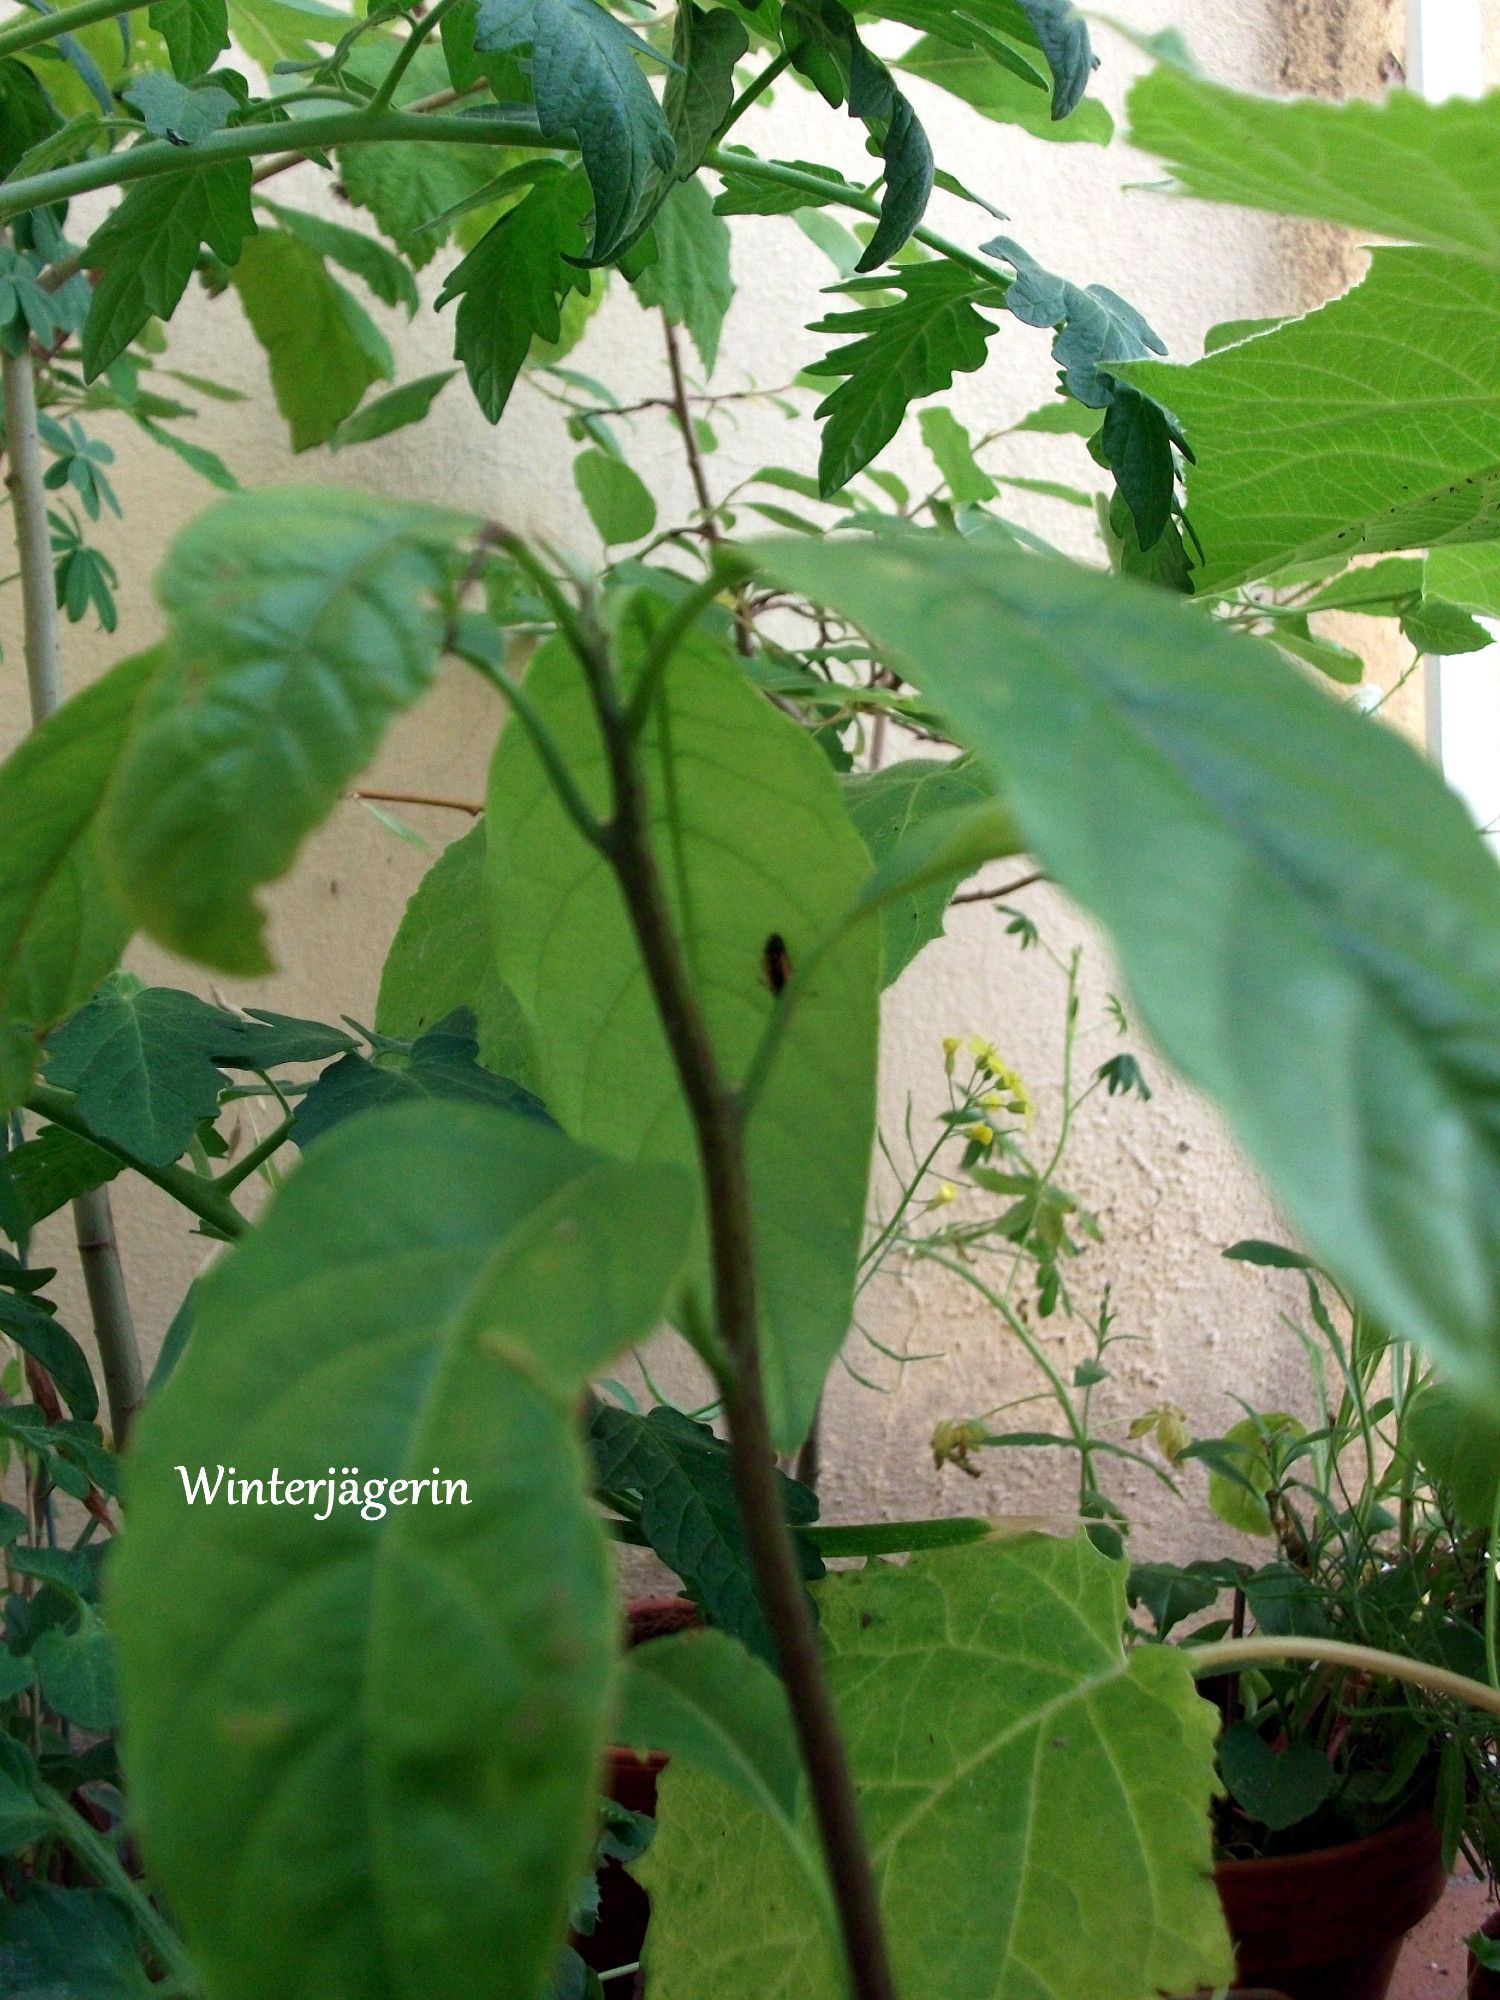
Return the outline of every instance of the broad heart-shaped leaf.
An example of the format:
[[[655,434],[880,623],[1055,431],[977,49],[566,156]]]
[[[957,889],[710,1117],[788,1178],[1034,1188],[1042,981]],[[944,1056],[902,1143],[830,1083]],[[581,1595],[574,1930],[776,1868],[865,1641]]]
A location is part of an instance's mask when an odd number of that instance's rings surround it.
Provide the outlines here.
[[[825,1655],[881,1894],[898,1992],[960,2000],[1125,2000],[1216,1986],[1232,1976],[1231,1951],[1209,1872],[1215,1712],[1196,1695],[1186,1661],[1170,1646],[1122,1647],[1124,1565],[1107,1562],[1081,1535],[1067,1542],[1032,1536],[913,1557],[904,1570],[878,1568],[831,1577],[818,1590]],[[657,1838],[636,1871],[653,1897],[645,1959],[653,2000],[741,2000],[770,1991],[833,2000],[845,1993],[806,1791],[788,1813],[769,1775],[761,1801],[725,1767],[740,1690],[726,1674],[707,1755],[679,1723],[660,1790]],[[749,1752],[771,1722],[766,1710]]]
[[[842,780],[845,799],[855,824],[878,865],[913,828],[936,815],[992,801],[995,794],[989,776],[968,760],[953,762],[927,758],[905,759],[874,773],[849,775]],[[895,897],[882,910],[883,956],[882,985],[890,986],[927,943],[943,935],[945,911],[962,875],[954,873]]]
[[[90,381],[117,359],[153,317],[171,318],[205,245],[224,263],[233,267],[255,227],[250,204],[251,170],[249,161],[224,161],[147,179],[132,187],[88,242],[84,262],[98,273],[82,336],[84,374]]]
[[[1500,526],[1500,347],[1484,330],[1500,319],[1500,268],[1426,249],[1379,249],[1359,287],[1314,313],[1182,367],[1150,362],[1127,363],[1117,371],[1173,413],[1196,457],[1188,482],[1188,516],[1205,552],[1193,584],[1199,592],[1217,591],[1304,560],[1490,539]]]
[[[727,1446],[710,1428],[665,1405],[653,1408],[644,1415],[599,1402],[590,1423],[589,1438],[597,1480],[609,1492],[636,1494],[641,1504],[640,1527],[654,1552],[676,1573],[711,1625],[741,1641],[752,1653],[774,1665],[774,1648],[764,1617],[739,1516]],[[801,1526],[817,1519],[819,1502],[810,1489],[777,1474],[787,1520]],[[809,1579],[823,1575],[823,1566],[812,1549],[799,1540],[798,1551]]]
[[[1135,82],[1127,98],[1131,143],[1167,162],[1184,192],[1202,198],[1338,223],[1500,265],[1500,93],[1433,103],[1405,89],[1392,89],[1375,102],[1356,97],[1337,103],[1308,98],[1274,99],[1235,91],[1178,68],[1162,65]]]
[[[154,0],[148,10],[148,24],[164,38],[175,77],[189,83],[211,69],[218,55],[230,44],[226,0]]]
[[[546,138],[572,139],[579,145],[595,204],[591,262],[608,262],[631,235],[653,174],[671,174],[677,151],[663,111],[638,59],[664,60],[652,47],[595,0],[480,0],[474,47],[483,52],[530,51],[532,85],[540,127]]]
[[[562,334],[561,304],[574,292],[590,289],[590,274],[577,263],[586,241],[587,184],[580,173],[553,167],[516,206],[499,219],[449,275],[435,304],[439,310],[456,298],[460,301],[455,324],[455,356],[464,364],[476,399],[489,422],[498,422],[534,340],[556,342]]]
[[[842,288],[856,298],[872,290],[878,295],[872,303],[830,316],[812,330],[850,337],[848,343],[808,367],[807,376],[844,378],[815,413],[825,421],[818,481],[825,497],[838,492],[894,437],[912,400],[949,389],[955,374],[981,368],[996,325],[977,308],[1004,309],[1006,287],[999,276],[992,286],[967,268],[945,261],[907,267],[880,280],[858,280]],[[903,295],[893,303],[888,296],[893,287]]]
[[[884,545],[790,539],[761,551],[768,573],[853,618],[999,776],[1031,853],[1109,929],[1144,1021],[1169,1058],[1219,1102],[1301,1238],[1387,1326],[1428,1346],[1472,1395],[1500,1395],[1500,875],[1456,798],[1408,744],[1338,705],[1261,642],[1245,640],[1167,595],[1045,558],[914,534]]]
[[[435,666],[443,628],[433,601],[443,587],[459,522],[437,510],[342,489],[291,486],[238,494],[208,510],[176,539],[156,585],[169,622],[165,665],[150,687],[110,793],[103,825],[115,887],[140,924],[169,947],[228,971],[249,975],[269,968],[254,889],[286,872],[304,835],[317,825],[376,749],[388,722],[426,690]]]
[[[868,857],[844,809],[832,769],[806,734],[747,686],[731,655],[700,633],[676,654],[642,740],[655,848],[690,972],[726,1079],[741,1082],[778,1000],[767,973],[767,949],[779,938],[794,967],[843,919],[869,872]],[[530,1027],[539,1094],[566,1131],[626,1156],[698,1161],[685,1102],[613,872],[568,820],[525,733],[512,721],[503,733],[492,771],[487,819],[493,919],[500,969]],[[849,1328],[873,1133],[879,934],[870,922],[856,927],[820,959],[748,1123],[747,1148],[762,1314],[763,1364],[777,1445],[790,1450],[807,1431],[824,1378]],[[525,684],[584,792],[601,812],[609,803],[601,740],[578,665],[562,645],[539,652]],[[635,650],[650,601],[641,596],[625,616],[628,646]]]
[[[540,1124],[479,1107],[424,1105],[369,1115],[333,1135],[291,1176],[253,1235],[203,1280],[192,1342],[141,1424],[129,1467],[131,1525],[109,1579],[127,1721],[128,1779],[145,1849],[214,1991],[226,2000],[337,1993],[344,2000],[431,2000],[436,1966],[445,2000],[493,2000],[498,1965],[515,2000],[541,1995],[562,1942],[568,1901],[592,1841],[616,1612],[602,1532],[587,1502],[573,1410],[587,1374],[650,1329],[677,1282],[692,1219],[692,1183],[678,1171],[602,1161]],[[268,1495],[268,1505],[187,1502],[187,1481],[232,1466]],[[358,1467],[358,1498],[388,1480],[370,1504],[330,1507],[329,1472]],[[284,1500],[291,1481],[323,1480],[320,1496]]]
[[[15,1060],[0,1065],[0,1109],[25,1096],[35,1070],[36,1036],[81,1004],[116,963],[134,926],[107,882],[98,844],[101,805],[145,694],[162,663],[155,649],[123,662],[63,706],[22,741],[0,769],[0,809],[9,832],[0,849],[0,1027],[14,1025]]]
[[[500,978],[489,933],[489,899],[485,887],[486,848],[483,820],[448,847],[430,868],[407,905],[382,971],[374,1025],[383,1035],[414,1041],[460,1008],[474,1016],[480,1059],[489,1070],[527,1087],[534,1072],[519,1008]]]
[[[1296,1742],[1280,1751],[1273,1749],[1247,1721],[1237,1721],[1224,1731],[1218,1747],[1219,1768],[1228,1791],[1242,1808],[1272,1831],[1280,1831],[1309,1817],[1327,1799],[1333,1787],[1334,1773],[1328,1757],[1310,1742]]]
[[[352,415],[367,390],[375,381],[391,379],[395,369],[390,346],[358,301],[330,275],[321,255],[302,237],[282,229],[263,229],[245,245],[232,279],[253,331],[267,355],[276,403],[289,425],[294,452],[327,442],[342,421]]]
[[[685,328],[691,336],[706,374],[712,374],[724,320],[735,292],[730,270],[730,231],[714,208],[712,197],[701,180],[696,177],[675,187],[656,212],[647,241],[654,252],[650,262],[631,281],[643,306],[660,308],[672,324]]]

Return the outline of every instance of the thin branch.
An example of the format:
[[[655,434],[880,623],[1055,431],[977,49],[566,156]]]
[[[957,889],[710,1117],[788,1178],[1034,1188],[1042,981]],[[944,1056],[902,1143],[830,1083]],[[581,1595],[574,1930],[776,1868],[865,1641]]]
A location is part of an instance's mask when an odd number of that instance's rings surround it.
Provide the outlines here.
[[[681,433],[691,477],[709,540],[715,542],[721,538],[715,515],[715,505],[708,483],[690,409],[677,331],[663,308],[661,315],[672,386],[671,406]]]
[[[454,811],[477,818],[484,813],[483,803],[449,797],[408,791],[361,788],[353,788],[346,796],[352,800],[407,805]]]
[[[953,896],[950,900],[951,905],[982,903],[1001,900],[1033,885],[1047,882],[1051,879],[1047,872],[1038,870],[1026,874],[994,889],[984,889],[965,892]]]
[[[274,1155],[291,1136],[295,1120],[294,1116],[289,1114],[239,1160],[217,1177],[213,1184],[221,1196],[227,1197]]]

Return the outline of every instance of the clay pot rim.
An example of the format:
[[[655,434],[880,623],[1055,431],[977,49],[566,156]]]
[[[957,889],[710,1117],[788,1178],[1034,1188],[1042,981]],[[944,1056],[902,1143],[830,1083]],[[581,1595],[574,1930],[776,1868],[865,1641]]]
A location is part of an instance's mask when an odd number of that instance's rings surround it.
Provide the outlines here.
[[[1409,1844],[1430,1830],[1435,1838],[1436,1830],[1430,1809],[1423,1807],[1404,1818],[1371,1834],[1289,1855],[1242,1857],[1231,1857],[1215,1862],[1212,1872],[1215,1881],[1224,1876],[1240,1878],[1253,1872],[1264,1878],[1278,1874],[1284,1875],[1322,1866],[1335,1866],[1357,1852],[1366,1855]]]

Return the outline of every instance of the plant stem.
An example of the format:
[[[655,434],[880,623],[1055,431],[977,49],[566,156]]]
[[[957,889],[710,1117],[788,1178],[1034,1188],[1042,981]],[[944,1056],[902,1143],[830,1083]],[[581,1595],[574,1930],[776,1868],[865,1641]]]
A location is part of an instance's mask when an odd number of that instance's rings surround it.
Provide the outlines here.
[[[95,1132],[77,1110],[71,1095],[45,1083],[36,1083],[27,1098],[27,1109],[74,1133],[112,1155],[163,1190],[225,1238],[236,1238],[246,1233],[250,1225],[213,1183],[176,1165],[157,1167],[139,1160],[124,1147]]]
[[[221,1196],[227,1197],[275,1154],[290,1137],[295,1123],[294,1117],[288,1116],[212,1183]]]
[[[283,152],[292,138],[301,152],[401,140],[558,150],[542,139],[535,125],[495,119],[388,111],[332,112],[286,123],[243,126],[214,132],[188,148],[166,142],[147,142],[96,160],[79,162],[0,185],[0,220],[90,191],[221,162]]]
[[[722,1388],[737,1501],[764,1611],[797,1731],[840,1925],[854,2000],[895,2000],[875,1882],[861,1827],[855,1791],[824,1671],[818,1633],[781,1501],[760,1372],[757,1288],[742,1106],[722,1073],[682,955],[649,837],[649,805],[634,743],[601,644],[591,644],[582,659],[605,739],[615,810],[604,842],[630,918],[694,1126],[705,1188],[716,1324],[727,1362]]]
[[[1348,1668],[1409,1683],[1436,1695],[1448,1697],[1500,1717],[1500,1690],[1438,1666],[1365,1646],[1319,1638],[1258,1635],[1184,1649],[1195,1677],[1224,1672],[1237,1672],[1241,1667],[1291,1661],[1315,1663]]]
[[[406,41],[383,78],[368,107],[372,111],[383,111],[393,100],[396,89],[423,43],[455,5],[458,0],[437,0],[437,4],[414,24]]]
[[[1500,1611],[1500,1542],[1500,1485],[1498,1485],[1492,1512],[1486,1554],[1486,1573],[1484,1606],[1486,1666],[1491,1685],[1500,1692],[1500,1663],[1497,1659],[1496,1621]]]
[[[57,1791],[39,1785],[35,1797],[51,1819],[55,1833],[106,1891],[126,1908],[172,1984],[182,1994],[200,1994],[200,1979],[179,1938],[138,1884],[131,1878],[108,1839],[87,1823]]]
[[[137,10],[149,4],[151,0],[79,0],[77,4],[44,14],[23,16],[0,30],[0,58],[17,54],[29,48],[118,15]]]
[[[6,482],[11,497],[22,588],[24,649],[32,725],[42,722],[58,708],[62,699],[61,648],[39,430],[34,365],[28,351],[0,356],[8,457]],[[114,1443],[122,1449],[145,1394],[144,1376],[106,1188],[98,1188],[77,1196],[72,1204],[76,1242],[92,1319]]]
[[[709,489],[689,406],[677,330],[663,308],[661,316],[672,387],[672,407],[681,433],[692,482],[710,542],[716,542],[721,538],[713,498]]]

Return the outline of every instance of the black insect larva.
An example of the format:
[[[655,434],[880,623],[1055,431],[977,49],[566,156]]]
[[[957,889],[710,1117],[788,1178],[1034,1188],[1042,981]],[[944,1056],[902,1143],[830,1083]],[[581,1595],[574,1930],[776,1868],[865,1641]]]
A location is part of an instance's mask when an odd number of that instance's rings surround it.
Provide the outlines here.
[[[780,995],[792,977],[793,969],[784,938],[778,933],[773,933],[767,938],[763,951],[763,970],[766,982],[774,995]]]

